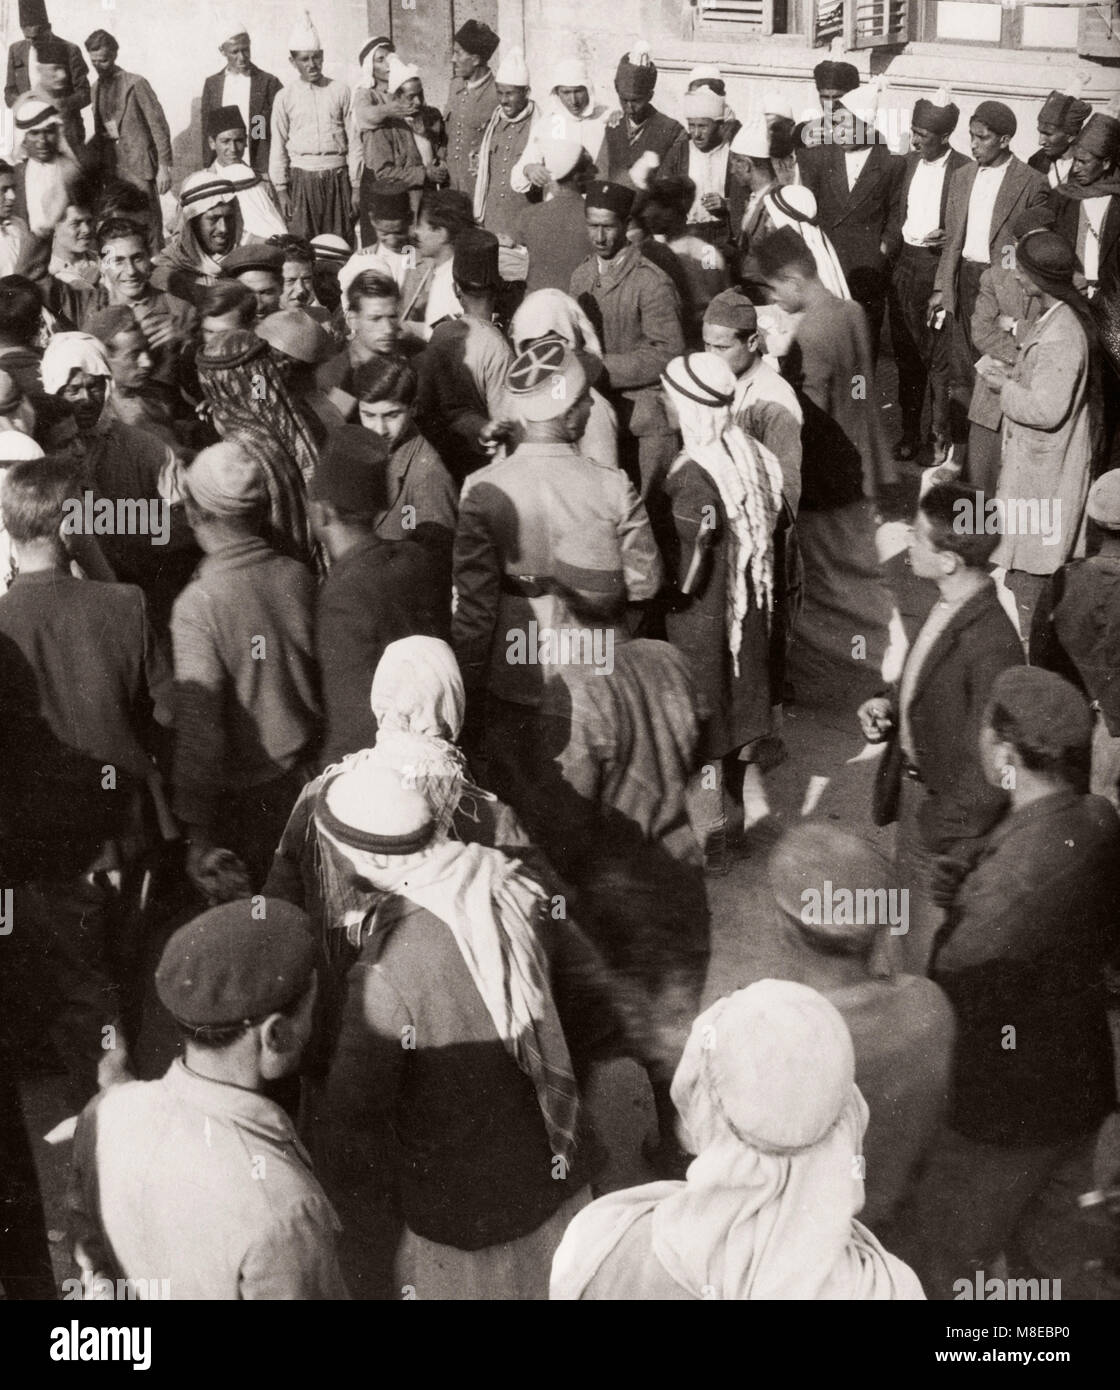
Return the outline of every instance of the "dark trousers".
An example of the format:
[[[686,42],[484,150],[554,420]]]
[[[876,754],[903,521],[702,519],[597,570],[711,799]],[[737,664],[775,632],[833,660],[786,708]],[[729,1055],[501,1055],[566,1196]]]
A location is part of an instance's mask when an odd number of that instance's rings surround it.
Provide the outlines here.
[[[970,405],[975,384],[975,364],[981,355],[974,345],[971,332],[971,323],[979,288],[980,278],[987,266],[962,259],[959,266],[955,305],[943,331],[949,334],[949,365],[953,439],[961,446],[968,437],[967,413]]]
[[[0,1283],[7,1300],[52,1300],[57,1298],[36,1170],[22,1115],[19,1093],[10,1057],[6,1053],[0,1060]]]
[[[658,433],[636,437],[620,429],[619,436],[619,464],[635,487],[643,501],[648,501],[651,495],[659,489],[679,448],[676,433]]]
[[[216,843],[233,851],[246,867],[254,892],[259,892],[268,874],[274,854],[295,802],[313,772],[301,765],[271,781],[255,787],[234,790],[224,798],[214,836]]]
[[[868,332],[874,361],[878,360],[879,348],[891,277],[888,270],[871,267],[857,267],[850,271],[845,268],[845,274],[853,300],[862,306],[867,317]]]
[[[970,422],[969,428],[967,460],[963,477],[969,486],[982,490],[990,497],[995,497],[998,486],[1001,459],[1002,431],[989,429],[975,422]]]
[[[927,324],[928,301],[933,291],[940,255],[937,250],[903,244],[892,273],[889,294],[891,340],[898,373],[898,385],[903,437],[908,440],[919,440],[927,385],[931,395],[931,424],[935,438],[945,438],[949,429],[949,374],[944,332],[933,331]]]

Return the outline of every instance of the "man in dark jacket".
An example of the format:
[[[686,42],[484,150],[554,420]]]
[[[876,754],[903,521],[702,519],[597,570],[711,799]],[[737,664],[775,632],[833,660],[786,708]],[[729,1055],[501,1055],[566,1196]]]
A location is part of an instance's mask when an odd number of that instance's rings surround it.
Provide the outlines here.
[[[1115,1236],[1076,1213],[1075,1195],[1092,1187],[1092,1149],[1097,1129],[1116,1101],[1103,972],[1117,950],[1120,915],[1120,821],[1107,801],[1085,794],[1091,727],[1090,710],[1081,695],[1057,675],[1033,668],[1016,668],[1000,674],[991,687],[979,745],[984,774],[992,787],[1010,790],[1010,812],[992,833],[978,862],[959,887],[931,971],[954,1005],[958,1026],[951,1109],[903,1222],[907,1237],[894,1243],[914,1263],[930,1298],[960,1297],[1004,1253],[1011,1277],[1060,1276],[1061,1290],[1049,1297],[1105,1297],[1086,1270],[1092,1256],[1107,1255]]]
[[[1054,91],[1050,92],[1039,111],[1037,122],[1040,147],[1027,161],[1029,167],[1045,175],[1051,188],[1055,188],[1069,180],[1072,166],[1072,148],[1085,122],[1092,113],[1091,104],[1073,93]]]
[[[325,727],[322,762],[329,765],[358,750],[373,747],[378,725],[369,698],[374,674],[387,644],[412,635],[450,638],[450,590],[443,580],[442,567],[422,545],[379,538],[373,531],[375,518],[389,508],[387,447],[366,430],[346,426],[334,432],[313,477],[310,492],[312,525],[332,565],[317,597],[315,644],[321,674]]]
[[[969,161],[948,145],[959,118],[958,107],[946,99],[942,105],[923,98],[915,104],[911,121],[911,152],[905,156],[902,177],[897,181],[886,242],[893,264],[889,297],[891,336],[898,372],[898,388],[903,434],[894,451],[900,460],[914,460],[921,444],[920,425],[928,381],[932,391],[932,431],[936,441],[948,439],[948,353],[940,350],[946,342],[945,335],[933,332],[928,323],[928,306],[944,241],[950,181],[955,170]]]
[[[162,245],[163,218],[159,198],[170,190],[173,158],[170,130],[162,106],[147,79],[119,68],[117,61],[119,47],[115,38],[102,28],[89,35],[85,45],[98,78],[94,90],[94,147],[101,176],[117,176],[144,190],[148,196],[153,234],[153,250]]]
[[[87,67],[79,46],[53,36],[44,0],[19,0],[19,21],[24,37],[9,47],[5,102],[10,109],[19,98],[37,85],[37,73],[39,48],[51,43],[61,46],[65,51],[66,63],[70,76],[71,93],[55,98],[55,105],[64,116],[76,116],[92,101]]]
[[[897,688],[860,705],[859,719],[869,743],[891,739],[879,768],[875,819],[880,825],[899,819],[897,855],[900,882],[910,890],[910,929],[900,940],[906,970],[924,975],[942,913],[933,898],[934,857],[945,857],[965,866],[982,850],[984,837],[1006,808],[1006,789],[987,782],[976,750],[982,715],[993,680],[1004,668],[1023,664],[1023,653],[1018,634],[999,601],[987,563],[1000,538],[987,533],[983,495],[950,483],[933,487],[920,501],[909,552],[913,574],[936,583],[940,596],[912,644]]]
[[[833,243],[852,295],[866,312],[872,348],[876,356],[888,289],[888,226],[903,166],[901,160],[890,152],[872,123],[862,119],[844,98],[834,108],[829,139],[798,152],[802,181],[816,196],[819,226]]]
[[[247,163],[261,178],[268,179],[272,105],[283,84],[276,76],[262,70],[252,63],[249,33],[242,31],[226,38],[219,47],[226,60],[225,69],[205,79],[200,106],[200,167],[205,167],[212,159],[207,140],[208,119],[211,112],[222,107],[237,106],[241,111],[248,134]]]
[[[1054,229],[1075,249],[1084,280],[1084,288],[1090,298],[1099,293],[1114,294],[1120,287],[1120,120],[1098,112],[1089,118],[1073,146],[1072,168],[1069,179],[1050,194],[1050,204],[1057,214]],[[1080,288],[1083,280],[1079,276],[1076,282]]]
[[[121,1026],[138,1002],[134,990],[139,951],[135,914],[127,910],[143,843],[141,803],[155,772],[149,759],[153,711],[168,719],[166,670],[152,636],[142,592],[133,586],[73,578],[62,535],[78,533],[73,504],[81,505],[85,483],[71,467],[53,459],[13,465],[4,476],[1,508],[20,572],[0,602],[0,635],[5,673],[0,694],[0,752],[5,772],[0,818],[4,834],[4,882],[14,888],[15,929],[6,966],[27,987],[18,991],[19,1036],[49,1037],[68,1076],[68,1100],[77,1107],[127,1068],[128,1046]]]
[[[658,157],[660,174],[667,176],[687,173],[689,135],[680,123],[655,109],[651,102],[659,71],[650,59],[647,45],[640,43],[620,59],[616,72],[615,87],[621,107],[621,117],[609,117],[602,147],[595,161],[601,177],[634,189],[636,185],[632,172],[640,157],[653,154]]]

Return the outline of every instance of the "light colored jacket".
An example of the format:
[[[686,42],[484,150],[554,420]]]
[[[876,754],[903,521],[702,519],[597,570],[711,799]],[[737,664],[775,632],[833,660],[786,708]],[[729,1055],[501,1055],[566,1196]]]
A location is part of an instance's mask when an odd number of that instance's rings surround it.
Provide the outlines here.
[[[999,399],[1004,415],[1004,433],[998,497],[1007,503],[1039,502],[1039,524],[1029,525],[1027,534],[1004,535],[992,559],[999,565],[1040,575],[1052,573],[1069,559],[1084,552],[1084,512],[1089,487],[1092,446],[1089,400],[1089,345],[1078,317],[1069,306],[1061,302],[1039,318],[1021,342],[1013,380],[1004,383]],[[1057,536],[1054,540],[1045,535],[1043,508],[1048,503]],[[1015,518],[1021,528],[1024,517]]]
[[[493,696],[519,704],[536,705],[541,697],[544,671],[538,663],[517,664],[506,658],[514,632],[526,640],[531,620],[539,631],[559,626],[555,599],[547,591],[537,598],[510,591],[510,581],[527,578],[548,582],[557,541],[563,537],[611,529],[619,541],[627,595],[632,602],[652,598],[661,586],[662,566],[648,516],[626,475],[617,468],[590,462],[571,444],[526,442],[505,458],[470,475],[463,484],[454,552],[454,581],[458,600],[452,627],[453,641],[468,689],[486,689]]]
[[[126,1083],[101,1092],[82,1113],[75,1138],[70,1206],[73,1239],[87,1248],[100,1274],[137,1280],[167,1280],[170,1299],[344,1299],[348,1297],[336,1257],[338,1218],[313,1173],[308,1156],[283,1109],[260,1094],[200,1077],[177,1058],[159,1081]]]

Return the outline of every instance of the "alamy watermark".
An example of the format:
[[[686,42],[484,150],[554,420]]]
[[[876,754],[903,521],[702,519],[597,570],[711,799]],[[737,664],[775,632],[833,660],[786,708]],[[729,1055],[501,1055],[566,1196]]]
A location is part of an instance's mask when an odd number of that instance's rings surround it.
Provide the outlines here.
[[[909,921],[909,890],[896,888],[858,889],[839,888],[826,878],[821,889],[811,888],[803,890],[801,896],[801,922],[807,926],[877,925],[888,927],[891,935],[907,934]]]
[[[1044,545],[1055,545],[1061,540],[1061,498],[1010,498],[988,497],[980,490],[975,498],[958,498],[954,503],[953,529],[958,534],[985,535],[1023,535],[1040,536]]]
[[[170,539],[171,503],[165,498],[113,498],[98,497],[88,489],[80,497],[68,498],[63,505],[62,531],[64,535],[122,536],[150,536],[153,545],[166,545]]]
[[[530,620],[526,628],[511,628],[506,633],[507,648],[506,659],[509,665],[572,666],[591,667],[597,675],[612,675],[615,632],[611,627],[595,628],[567,626],[556,628],[539,626],[535,620]]]

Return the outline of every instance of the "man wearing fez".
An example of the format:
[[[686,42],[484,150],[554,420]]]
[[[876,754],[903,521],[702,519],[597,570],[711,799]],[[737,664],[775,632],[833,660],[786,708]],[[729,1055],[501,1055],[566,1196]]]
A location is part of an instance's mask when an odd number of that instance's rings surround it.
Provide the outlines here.
[[[627,241],[627,227],[635,197],[634,191],[618,183],[596,182],[588,188],[585,199],[585,217],[591,253],[571,275],[570,294],[580,303],[601,337],[606,378],[602,388],[619,415],[620,463],[645,499],[659,483],[676,452],[676,436],[669,424],[660,401],[660,378],[670,361],[685,351],[680,300],[669,276],[642,254],[641,248]]]
[[[146,191],[149,200],[155,250],[162,244],[163,221],[159,198],[170,190],[173,158],[170,131],[162,106],[146,78],[121,70],[117,64],[118,44],[113,35],[100,28],[89,35],[85,44],[98,78],[93,93],[95,144],[100,174],[117,176]]]
[[[1073,145],[1070,178],[1051,192],[1050,203],[1056,213],[1055,231],[1074,247],[1084,280],[1084,292],[1091,298],[1100,292],[1112,294],[1120,285],[1120,120],[1102,113],[1095,113],[1089,118]]]
[[[488,64],[499,44],[499,36],[486,25],[471,18],[455,33],[452,51],[453,76],[450,89],[446,122],[448,139],[447,162],[451,177],[451,187],[464,192],[473,198],[478,167],[478,155],[484,133],[498,104],[497,84]]]
[[[821,142],[827,132],[831,132],[833,109],[842,98],[860,87],[859,71],[851,63],[826,60],[815,66],[813,75],[822,117],[798,123],[794,132],[794,143],[799,155],[802,146],[807,147]]]
[[[226,61],[226,69],[208,77],[205,81],[201,98],[200,119],[202,133],[201,158],[204,165],[210,161],[208,122],[211,112],[220,107],[237,106],[248,135],[246,162],[262,178],[268,178],[272,108],[282,85],[277,77],[258,68],[251,60],[250,37],[243,25],[218,46]]]
[[[867,106],[861,107],[851,94],[832,103],[831,126],[822,125],[822,142],[806,146],[798,155],[802,181],[816,197],[819,226],[834,246],[853,298],[862,306],[867,316],[873,357],[877,354],[890,277],[886,256],[888,224],[903,163],[891,153],[873,125],[877,96],[870,87]]]
[[[1051,91],[1039,112],[1037,123],[1040,147],[1027,162],[1030,167],[1047,176],[1051,189],[1069,181],[1073,159],[1072,147],[1092,110],[1090,103],[1081,99],[1077,92],[1065,92]]]
[[[616,72],[615,87],[621,106],[621,116],[609,117],[602,148],[596,160],[597,166],[604,178],[631,188],[636,186],[632,170],[641,155],[655,155],[660,175],[679,175],[686,171],[688,158],[688,133],[678,122],[656,110],[650,103],[659,72],[649,57],[648,45],[640,42],[620,59]]]
[[[240,109],[234,105],[213,109],[206,118],[205,131],[212,159],[206,168],[233,183],[242,217],[244,238],[264,240],[287,235],[287,229],[268,181],[249,166],[245,158],[248,146],[248,134]]]
[[[91,95],[87,67],[79,46],[55,37],[52,31],[44,0],[19,0],[19,21],[24,38],[10,46],[8,53],[8,67],[5,91],[5,104],[12,108],[20,97],[40,85],[39,67],[46,59],[41,55],[48,45],[62,49],[61,56],[69,74],[69,91],[52,99],[65,121],[72,117],[77,118],[77,126],[81,128],[80,110],[90,105]],[[53,62],[56,54],[48,52],[46,56]]]
[[[932,430],[936,439],[948,438],[948,363],[946,353],[937,351],[946,340],[928,326],[928,307],[944,242],[950,179],[955,170],[969,161],[950,146],[949,139],[959,120],[959,110],[943,87],[932,101],[921,97],[914,106],[911,123],[911,151],[904,157],[904,168],[894,201],[887,236],[889,254],[894,258],[889,293],[891,335],[898,372],[898,389],[902,420],[902,436],[895,447],[895,458],[914,460],[920,446],[920,425],[928,381],[932,389]]]

